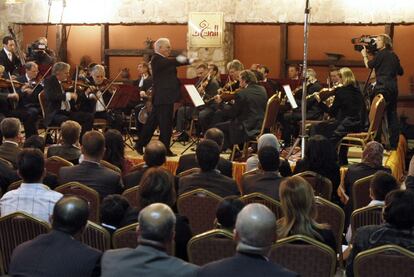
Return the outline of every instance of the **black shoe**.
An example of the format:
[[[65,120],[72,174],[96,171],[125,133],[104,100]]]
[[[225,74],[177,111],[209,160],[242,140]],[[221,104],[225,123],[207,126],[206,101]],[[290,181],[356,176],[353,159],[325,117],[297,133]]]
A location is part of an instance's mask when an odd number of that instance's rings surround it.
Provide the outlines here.
[[[189,135],[185,132],[184,132],[180,134],[181,135],[177,137],[176,141],[181,142],[187,142],[189,139]]]
[[[167,150],[166,156],[169,157],[174,157],[178,155],[174,153],[170,150]]]
[[[143,146],[141,146],[137,144],[136,143],[134,147],[135,149],[138,153],[138,154],[143,155],[144,153]]]
[[[45,144],[47,145],[51,145],[55,143],[51,135],[49,134],[46,135]]]

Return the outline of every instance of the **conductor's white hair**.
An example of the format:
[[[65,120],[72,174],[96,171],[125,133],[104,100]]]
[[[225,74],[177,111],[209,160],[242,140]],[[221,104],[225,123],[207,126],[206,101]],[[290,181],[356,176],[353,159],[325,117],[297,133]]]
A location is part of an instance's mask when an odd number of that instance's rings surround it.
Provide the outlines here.
[[[170,45],[170,40],[167,38],[160,38],[154,43],[154,47],[155,51],[159,51],[160,47],[163,45]]]

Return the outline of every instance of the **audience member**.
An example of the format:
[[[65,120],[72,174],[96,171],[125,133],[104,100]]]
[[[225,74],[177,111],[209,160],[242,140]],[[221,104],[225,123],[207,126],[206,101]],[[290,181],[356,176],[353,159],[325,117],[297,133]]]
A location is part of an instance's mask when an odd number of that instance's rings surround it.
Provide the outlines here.
[[[4,161],[0,161],[0,188],[3,195],[7,190],[8,186],[14,182],[19,180],[20,178],[17,173],[15,169]]]
[[[100,208],[101,225],[106,229],[112,234],[113,232],[119,228],[136,222],[136,217],[138,213],[137,209],[130,206],[126,198],[123,196],[117,194],[113,194],[105,197],[102,202]]]
[[[204,189],[223,197],[240,194],[238,190],[236,182],[232,179],[222,174],[216,169],[220,156],[220,148],[213,140],[204,139],[199,144],[196,150],[196,155],[198,163],[202,171],[186,176],[179,178],[179,195],[180,195],[186,192],[200,188]]]
[[[152,167],[147,170],[143,176],[139,185],[138,194],[138,202],[141,209],[155,203],[162,203],[167,205],[171,208],[175,207],[176,199],[176,192],[174,186],[174,176],[167,170],[161,167]],[[188,241],[191,239],[192,235],[187,217],[176,214],[175,237],[175,244],[176,256],[184,260],[187,260],[187,253],[186,249]]]
[[[299,276],[295,273],[291,272],[277,264],[270,262],[267,257],[272,245],[276,240],[276,219],[273,213],[268,208],[261,204],[249,204],[241,210],[237,217],[236,223],[236,227],[234,231],[234,237],[237,243],[237,253],[235,256],[210,263],[199,269],[197,276],[201,277],[220,276],[237,276],[241,277],[248,276]]]
[[[71,120],[67,120],[61,124],[61,133],[62,143],[57,145],[53,145],[48,148],[47,153],[47,157],[58,156],[67,160],[74,164],[78,164],[80,155],[81,155],[81,151],[79,145],[79,140],[81,131],[81,127],[79,123]]]
[[[196,153],[191,153],[180,156],[178,163],[178,168],[177,166],[176,175],[186,170],[194,168],[199,167],[196,157]],[[215,141],[218,145],[221,152],[223,146],[224,140],[224,134],[220,129],[216,128],[211,128],[206,131],[204,138],[209,139]],[[220,157],[217,168],[222,174],[231,178],[232,178],[232,162],[224,158]]]
[[[106,148],[105,153],[103,159],[104,160],[116,166],[121,169],[123,175],[128,174],[133,165],[131,161],[125,158],[125,146],[123,138],[121,132],[115,129],[109,129],[104,133]]]
[[[258,153],[259,160],[260,162],[259,166],[259,170],[252,171],[243,175],[241,181],[241,186],[243,194],[248,194],[258,192],[268,196],[274,199],[279,201],[279,185],[283,178],[281,176],[279,172],[279,165],[280,161],[279,157],[279,153],[277,149],[271,146],[265,146],[260,149]]]
[[[140,183],[141,179],[144,174],[149,168],[162,166],[166,161],[166,157],[167,151],[163,143],[159,141],[152,141],[145,146],[145,150],[143,158],[145,163],[144,167],[140,169],[130,173],[124,177],[124,183],[126,189],[136,186]]]
[[[108,194],[116,194],[122,192],[122,182],[120,174],[112,170],[106,168],[100,165],[105,149],[105,140],[103,134],[97,131],[88,131],[82,138],[82,145],[81,150],[84,157],[83,161],[78,165],[67,167],[62,167],[59,171],[59,183],[63,184],[74,181],[83,184],[96,190],[99,194],[101,199],[105,198]]]
[[[19,143],[21,143],[22,138],[20,134],[21,123],[18,118],[9,117],[11,118],[6,118],[2,120],[0,126],[3,137],[3,142],[0,146],[0,157],[11,162],[14,168],[18,167],[17,166],[17,155],[21,152],[21,148],[19,147]]]
[[[43,154],[37,149],[25,149],[19,154],[17,162],[19,175],[23,180],[23,182],[18,189],[12,190],[6,193],[0,200],[1,217],[14,212],[25,212],[44,221],[49,221],[51,215],[55,204],[62,196],[62,194],[51,190],[42,183],[45,172],[44,167],[44,159]]]
[[[89,211],[88,204],[83,199],[73,196],[65,196],[57,202],[53,210],[52,225],[52,231],[46,234],[41,235],[20,245],[13,251],[9,271],[10,276],[52,277],[61,276],[100,276],[99,264],[102,253],[95,249],[90,247],[73,238],[82,233],[87,223]]]
[[[329,246],[336,252],[337,248],[333,233],[326,225],[316,223],[315,218],[316,216],[315,201],[313,189],[309,183],[303,178],[299,176],[292,176],[294,177],[289,177],[282,181],[280,185],[280,199],[284,217],[278,220],[278,237],[283,238],[295,235],[304,235],[315,239]]]
[[[336,203],[340,203],[337,193],[335,193],[340,183],[340,168],[337,162],[337,155],[334,148],[330,142],[326,137],[319,135],[314,136],[310,137],[307,143],[307,147],[305,149],[305,157],[297,162],[295,167],[294,174],[306,171],[312,171],[317,173],[327,178],[332,182],[333,188],[332,201]]]
[[[409,166],[409,168],[405,182],[406,189],[414,190],[414,154],[413,157],[411,159]]]
[[[373,225],[361,227],[357,230],[350,256],[347,260],[346,272],[348,277],[354,276],[353,269],[353,263],[355,258],[360,252],[386,244],[394,244],[414,252],[414,234],[413,230],[414,226],[414,192],[407,190],[395,190],[386,195],[385,201],[385,207],[383,211],[383,217],[386,224],[378,225]]]
[[[232,233],[235,227],[236,220],[239,213],[244,207],[244,203],[240,201],[237,197],[229,197],[225,199],[218,205],[216,213],[216,225],[218,229],[222,229]]]
[[[175,216],[170,207],[164,204],[156,203],[148,206],[141,211],[138,217],[138,223],[137,232],[139,245],[134,249],[127,248],[114,250],[110,250],[105,252],[102,259],[102,277],[112,276],[195,276],[197,266],[185,262],[178,258],[170,256],[165,252],[167,247],[171,244],[174,236],[174,226],[176,221]]]

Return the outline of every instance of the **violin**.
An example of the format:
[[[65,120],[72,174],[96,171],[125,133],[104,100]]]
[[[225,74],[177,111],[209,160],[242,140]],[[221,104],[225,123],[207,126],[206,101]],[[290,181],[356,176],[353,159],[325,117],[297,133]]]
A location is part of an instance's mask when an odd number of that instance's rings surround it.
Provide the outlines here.
[[[26,84],[19,82],[15,80],[6,79],[4,78],[0,78],[0,88],[12,88],[14,86],[15,88],[19,88]]]
[[[69,80],[61,82],[62,88],[66,91],[74,91],[75,89],[75,81],[71,80]],[[79,80],[76,83],[76,90],[79,91],[84,91],[92,85],[86,83],[86,82]]]
[[[336,85],[335,85],[330,88],[324,88],[319,91],[309,95],[305,98],[308,99],[317,98],[318,102],[322,102],[326,100],[330,97],[335,95],[337,89],[343,86],[342,84],[338,84]]]

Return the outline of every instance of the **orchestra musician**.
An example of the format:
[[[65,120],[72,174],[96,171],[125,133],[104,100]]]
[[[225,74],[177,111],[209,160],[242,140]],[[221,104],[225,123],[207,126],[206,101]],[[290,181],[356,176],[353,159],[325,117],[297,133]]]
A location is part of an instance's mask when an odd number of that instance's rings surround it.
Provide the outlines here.
[[[328,82],[328,86],[330,87],[335,86],[341,83],[341,79],[340,74],[338,68],[334,67],[330,69],[329,73]]]
[[[264,86],[268,95],[268,99],[269,98],[275,94],[276,92],[281,90],[281,88],[280,84],[276,81],[270,79],[269,76],[270,71],[268,67],[264,65],[259,65],[257,69],[257,70],[263,74],[263,80],[260,82],[259,83]]]
[[[225,137],[224,141],[223,150],[228,148],[235,144],[241,144],[259,134],[264,117],[267,100],[267,95],[264,87],[257,84],[257,79],[254,73],[250,70],[244,70],[239,73],[240,87],[241,88],[234,96],[234,103],[228,113],[230,120],[216,125],[216,127],[223,131]],[[223,100],[221,95],[216,95],[216,101],[220,102]]]
[[[138,141],[135,146],[138,153],[142,155],[143,153],[143,147],[146,146],[151,139],[155,130],[159,125],[160,133],[159,140],[163,142],[167,150],[167,156],[177,156],[170,149],[170,142],[173,126],[173,111],[174,103],[180,98],[180,83],[177,77],[177,67],[184,65],[190,64],[194,61],[182,55],[177,56],[175,59],[169,59],[171,51],[171,46],[170,41],[166,38],[159,38],[154,44],[154,55],[152,56],[151,65],[153,77],[153,103],[152,110],[142,131]]]
[[[76,111],[74,105],[78,97],[77,93],[65,91],[62,85],[69,77],[70,65],[63,62],[58,62],[53,65],[52,71],[52,75],[44,80],[44,90],[46,101],[44,125],[49,126],[60,126],[61,123],[69,119],[76,121],[82,126],[81,136],[87,131],[91,130],[93,126],[93,114],[88,112]]]
[[[288,77],[289,83],[292,89],[293,90],[300,86],[299,70],[299,66],[293,64],[288,66]]]
[[[2,65],[6,68],[3,74],[4,77],[8,78],[8,73],[12,74],[13,75],[18,75],[18,69],[21,65],[20,59],[16,56],[15,52],[16,46],[14,39],[10,36],[5,36],[3,39],[3,48],[0,52],[0,65]]]
[[[135,110],[135,118],[137,134],[139,135],[143,127],[144,122],[139,118],[140,113],[146,113],[145,119],[148,117],[149,111],[147,111],[148,104],[147,101],[151,101],[150,90],[153,86],[153,82],[150,68],[148,63],[144,62],[140,62],[137,67],[139,77],[135,84],[138,88],[141,100],[137,104],[136,102],[132,104]],[[146,108],[143,110],[144,106]]]

